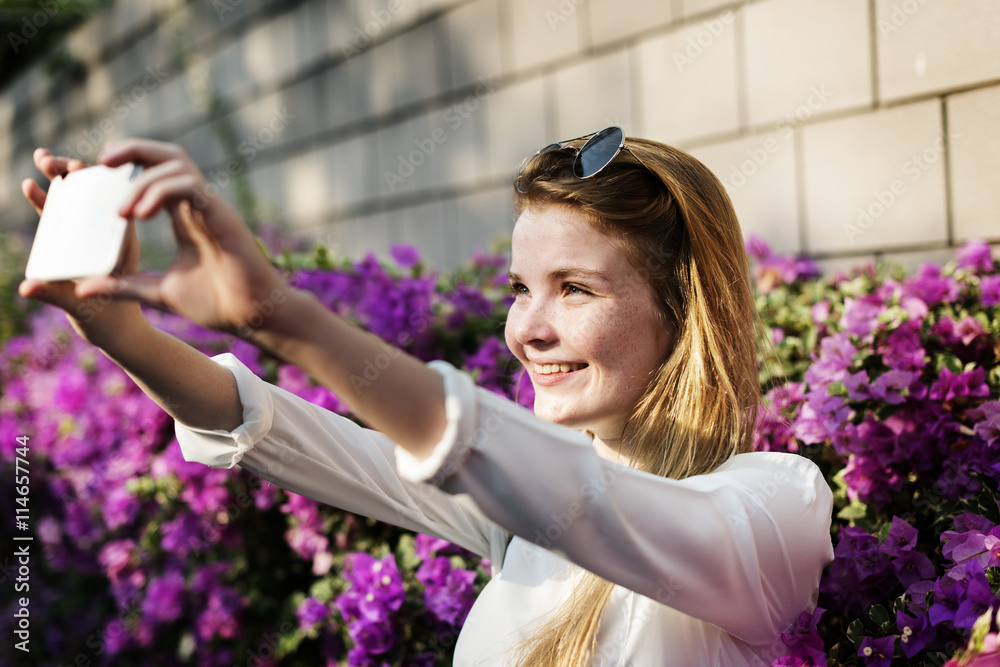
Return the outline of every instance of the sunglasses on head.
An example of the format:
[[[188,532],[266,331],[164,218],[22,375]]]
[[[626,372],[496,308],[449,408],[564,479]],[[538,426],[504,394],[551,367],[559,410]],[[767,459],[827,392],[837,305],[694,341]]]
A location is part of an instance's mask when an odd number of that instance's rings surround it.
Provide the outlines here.
[[[625,143],[625,137],[623,129],[617,126],[611,126],[595,133],[547,145],[525,160],[519,170],[515,185],[522,194],[526,192],[522,187],[521,177],[530,163],[541,154],[554,150],[569,149],[576,151],[572,169],[574,175],[581,180],[589,179],[607,167],[622,149],[628,150],[644,167],[648,168]],[[580,149],[567,145],[579,140],[590,137]]]

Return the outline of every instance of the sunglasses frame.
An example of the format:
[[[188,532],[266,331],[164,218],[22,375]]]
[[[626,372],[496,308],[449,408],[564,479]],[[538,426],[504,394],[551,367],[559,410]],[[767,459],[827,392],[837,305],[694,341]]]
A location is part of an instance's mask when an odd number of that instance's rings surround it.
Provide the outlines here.
[[[531,156],[523,161],[515,181],[515,186],[518,192],[525,193],[521,186],[521,178],[528,165],[540,155],[549,151],[570,148],[574,151],[573,174],[581,180],[588,180],[605,169],[623,149],[628,151],[645,167],[646,165],[633,153],[625,142],[625,132],[620,126],[610,126],[599,131],[583,135],[575,138],[549,144],[537,151]],[[616,131],[621,137],[616,148],[603,164],[586,175],[582,166],[582,156],[600,141],[612,135]],[[566,145],[584,138],[588,138],[587,142],[579,148]]]

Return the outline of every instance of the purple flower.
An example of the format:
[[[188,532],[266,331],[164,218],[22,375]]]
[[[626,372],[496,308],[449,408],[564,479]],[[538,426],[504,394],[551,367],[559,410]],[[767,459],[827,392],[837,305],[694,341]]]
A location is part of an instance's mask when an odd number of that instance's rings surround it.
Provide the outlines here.
[[[124,574],[132,568],[132,556],[135,544],[131,539],[108,541],[102,548],[98,559],[101,565],[105,568],[108,578],[113,582],[121,580]]]
[[[843,383],[848,390],[848,397],[850,400],[857,401],[869,400],[874,398],[869,385],[869,378],[867,372],[863,369],[856,373],[850,373],[844,378]]]
[[[853,334],[863,338],[873,331],[878,325],[878,318],[885,309],[882,299],[875,295],[866,295],[856,300],[850,297],[845,298],[844,311],[841,320],[841,325],[846,333]]]
[[[978,339],[986,335],[986,330],[981,322],[977,319],[970,316],[961,319],[955,327],[955,333],[961,341],[963,345],[969,346]]]
[[[1000,527],[988,527],[984,530],[980,529],[972,529],[964,532],[946,531],[941,535],[942,546],[942,555],[953,562],[957,567],[963,567],[970,562],[974,562],[981,568],[1000,566]]]
[[[910,616],[901,611],[897,611],[896,618],[897,628],[900,634],[900,644],[904,655],[908,658],[912,658],[929,643],[933,641],[936,635],[936,630],[929,622],[927,614],[923,613],[917,616]]]
[[[763,238],[755,234],[749,234],[745,242],[746,253],[751,257],[759,261],[766,260],[773,256],[770,246]]]
[[[778,658],[771,663],[771,667],[816,667],[816,664],[811,661],[795,656],[790,656],[786,655]]]
[[[476,594],[473,586],[476,576],[474,571],[452,568],[450,560],[446,557],[436,557],[423,563],[417,571],[415,577],[425,585],[425,593],[424,597],[428,610],[441,620],[452,626],[460,626],[464,621],[475,600]]]
[[[492,317],[495,307],[494,303],[486,297],[480,289],[462,284],[457,284],[453,290],[444,296],[445,300],[451,305],[453,311],[448,317],[446,323],[448,328],[454,330],[461,329],[468,317],[487,318]]]
[[[180,572],[172,571],[160,577],[151,579],[147,587],[146,597],[143,603],[143,613],[146,618],[154,622],[161,623],[172,621],[180,617],[182,610],[184,583],[184,577]]]
[[[401,267],[406,268],[411,268],[420,262],[420,255],[418,249],[411,245],[396,244],[390,247],[389,253],[393,260]]]
[[[881,552],[894,557],[898,557],[904,553],[913,550],[917,543],[918,535],[917,529],[907,522],[897,516],[893,516],[890,530],[886,538],[879,548]]]
[[[818,635],[817,624],[826,610],[818,607],[813,612],[803,611],[798,618],[792,628],[781,634],[781,641],[789,650],[789,657],[801,661],[798,663],[793,662],[787,664],[826,665],[826,658],[823,639]]]
[[[930,263],[926,263],[921,267],[916,276],[908,278],[904,281],[904,294],[918,298],[929,306],[933,306],[944,301],[949,302],[956,300],[959,293],[958,285],[951,277],[942,276],[940,267]]]
[[[868,667],[888,667],[891,665],[894,648],[894,636],[888,636],[880,638],[867,637],[862,641],[857,656],[864,658],[864,664]]]
[[[105,522],[108,528],[115,529],[130,523],[138,516],[139,504],[135,497],[123,485],[112,490],[105,499],[103,506]]]
[[[328,606],[314,597],[308,597],[297,607],[296,614],[301,629],[308,629],[328,618],[330,614],[330,610]]]
[[[981,297],[981,302],[983,306],[994,306],[1000,303],[1000,275],[983,276],[980,283]]]
[[[807,444],[813,444],[825,441],[833,437],[844,423],[850,416],[851,410],[844,399],[838,396],[827,396],[825,389],[821,387],[810,392],[808,401],[801,409],[798,417],[793,427],[793,431],[800,440]]]
[[[525,367],[514,372],[511,393],[508,397],[520,405],[530,410],[533,409],[533,405],[535,396],[534,386],[531,382],[530,375]]]
[[[243,605],[243,600],[236,591],[226,586],[220,586],[211,590],[207,601],[195,624],[198,636],[202,641],[207,641],[214,637],[227,638],[232,638],[236,636],[239,628],[237,614]]]
[[[897,577],[904,587],[908,587],[919,581],[932,580],[935,576],[936,572],[933,564],[927,555],[919,551],[912,550],[903,553],[892,561],[892,565]]]
[[[186,512],[174,519],[163,524],[161,528],[161,545],[165,550],[182,558],[187,556],[193,551],[197,552],[204,551],[210,544],[205,538],[207,533],[209,537],[214,537],[210,524],[205,520],[190,512]]]
[[[929,398],[936,401],[951,402],[960,397],[968,397],[981,398],[989,396],[989,388],[985,382],[985,372],[981,366],[971,371],[966,371],[956,375],[947,368],[943,368],[939,377],[930,388]]]
[[[850,334],[843,332],[824,338],[820,344],[821,352],[805,374],[805,382],[814,387],[844,380],[856,354],[857,350],[850,340]]]
[[[972,417],[977,420],[974,427],[975,434],[984,441],[988,447],[995,447],[1000,440],[1000,401],[988,401],[981,404],[973,410],[970,410],[968,414]]]
[[[466,357],[464,365],[476,380],[476,384],[501,395],[505,394],[506,386],[506,367],[513,359],[504,343],[497,338],[490,336],[484,340],[477,352],[470,356]]]
[[[417,534],[415,540],[415,552],[421,560],[428,560],[432,558],[436,555],[446,555],[453,554],[462,556],[464,558],[472,558],[475,554],[468,550],[443,539],[430,536],[423,534]]]
[[[904,402],[907,391],[919,374],[913,372],[897,370],[891,370],[879,376],[871,386],[871,394],[876,400],[880,400],[893,405],[898,405]]]
[[[984,273],[993,271],[994,264],[989,244],[984,241],[977,239],[972,239],[966,243],[957,250],[957,266],[973,273]]]
[[[880,346],[878,350],[883,356],[884,363],[892,370],[905,370],[920,371],[925,365],[926,352],[921,343],[919,323],[911,322],[903,325],[892,331],[888,336],[884,345]]]
[[[857,526],[842,526],[838,536],[834,560],[829,566],[826,576],[821,584],[821,592],[830,597],[838,609],[858,614],[872,604],[881,601],[895,583],[895,578],[891,576],[889,558],[880,552],[877,538]]]
[[[114,656],[120,653],[128,647],[130,643],[130,638],[128,630],[121,620],[116,618],[108,622],[104,628],[103,639],[104,640],[103,647],[109,656]]]
[[[830,304],[829,300],[824,300],[813,305],[811,309],[811,316],[815,324],[820,325],[825,324],[830,316]]]
[[[963,567],[953,568],[936,582],[934,588],[934,603],[929,610],[929,618],[932,625],[936,626],[949,621],[957,628],[971,630],[973,624],[978,617],[997,602],[982,568],[975,561],[970,561]]]

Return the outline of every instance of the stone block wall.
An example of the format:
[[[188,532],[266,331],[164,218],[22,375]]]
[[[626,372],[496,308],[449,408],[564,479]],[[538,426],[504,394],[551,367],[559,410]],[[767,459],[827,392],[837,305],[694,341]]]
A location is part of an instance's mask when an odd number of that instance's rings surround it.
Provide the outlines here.
[[[418,246],[435,266],[450,268],[513,227],[510,181],[522,158],[544,144],[618,123],[628,132],[684,147],[714,170],[732,196],[746,234],[757,233],[781,251],[808,252],[832,269],[885,256],[909,263],[950,255],[952,247],[974,236],[1000,242],[1000,130],[995,118],[1000,95],[1000,5],[991,0],[362,0],[275,2],[259,0],[122,0],[72,33],[66,45],[81,75],[50,78],[38,64],[5,89],[0,104],[0,231],[31,228],[36,217],[19,196],[19,182],[32,172],[30,153],[38,145],[90,159],[108,139],[140,135],[179,143],[198,161],[217,194],[237,201],[247,185],[264,220],[280,220],[287,232],[353,257],[404,241]],[[155,251],[169,246],[169,224],[144,225],[144,242]]]

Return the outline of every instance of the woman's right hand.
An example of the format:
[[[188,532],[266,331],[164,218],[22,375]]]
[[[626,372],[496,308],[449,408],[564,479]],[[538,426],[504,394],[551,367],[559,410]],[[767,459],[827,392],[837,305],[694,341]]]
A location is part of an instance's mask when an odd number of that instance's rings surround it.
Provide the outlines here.
[[[109,145],[102,152],[98,161],[113,168],[132,161],[144,166],[144,170],[134,182],[119,211],[124,218],[149,218],[163,207],[170,215],[178,245],[178,256],[165,274],[153,276],[123,270],[121,275],[93,277],[77,281],[73,293],[76,298],[101,297],[117,303],[138,300],[178,313],[203,326],[245,336],[266,323],[288,296],[290,289],[261,251],[254,236],[229,204],[210,189],[200,171],[180,146],[149,140],[132,139]]]
[[[102,346],[120,336],[130,325],[146,323],[137,302],[124,302],[114,303],[106,299],[82,298],[76,294],[76,280],[49,281],[30,279],[22,282],[18,291],[24,297],[37,299],[63,309],[73,327],[87,341]],[[46,149],[40,148],[35,150],[33,156],[34,164],[50,180],[90,166],[80,160],[54,156]],[[138,269],[140,249],[134,226],[130,221],[125,237],[122,264],[115,269],[115,276],[134,274]],[[47,193],[31,178],[22,181],[22,193],[40,215],[47,199]]]

